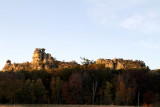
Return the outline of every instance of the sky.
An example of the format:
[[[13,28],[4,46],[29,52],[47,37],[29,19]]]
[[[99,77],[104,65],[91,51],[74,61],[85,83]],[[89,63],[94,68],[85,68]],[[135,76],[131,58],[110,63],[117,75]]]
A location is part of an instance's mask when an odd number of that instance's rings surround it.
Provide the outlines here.
[[[0,0],[0,69],[2,69],[5,64],[6,60],[10,59],[13,62],[19,63],[23,62],[32,61],[32,56],[35,48],[45,48],[47,53],[49,53],[58,60],[62,60],[69,61],[74,60],[80,63],[81,61],[80,57],[84,57],[92,60],[96,60],[99,58],[113,59],[116,58],[139,60],[143,60],[150,69],[156,69],[160,68],[160,23],[160,0]]]

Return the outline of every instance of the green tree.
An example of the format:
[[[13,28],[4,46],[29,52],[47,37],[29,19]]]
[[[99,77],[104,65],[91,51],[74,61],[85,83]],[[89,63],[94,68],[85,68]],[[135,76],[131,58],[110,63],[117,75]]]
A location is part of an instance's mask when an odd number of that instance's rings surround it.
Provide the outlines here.
[[[29,78],[28,80],[26,80],[24,84],[22,93],[21,93],[23,101],[23,103],[28,103],[26,104],[35,103],[36,98],[35,93],[35,82],[33,79],[32,82]]]
[[[47,102],[46,93],[47,95],[47,90],[46,90],[44,85],[43,84],[41,79],[38,79],[35,84],[35,88],[36,102],[39,103],[43,103]]]
[[[86,65],[93,64],[95,62],[92,60],[90,60],[86,58],[82,57],[79,57],[82,59],[82,63],[81,61],[82,65]]]
[[[105,88],[104,92],[105,96],[105,104],[112,104],[113,102],[113,97],[112,92],[113,86],[108,80],[105,84]]]

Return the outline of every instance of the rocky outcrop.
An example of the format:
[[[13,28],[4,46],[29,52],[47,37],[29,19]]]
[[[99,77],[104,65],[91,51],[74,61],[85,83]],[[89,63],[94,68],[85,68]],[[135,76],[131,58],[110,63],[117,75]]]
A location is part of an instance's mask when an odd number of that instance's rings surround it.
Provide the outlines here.
[[[44,48],[36,48],[33,54],[32,60],[31,62],[19,63],[14,63],[12,64],[10,60],[7,60],[5,65],[2,71],[15,71],[13,72],[24,70],[30,71],[35,70],[40,70],[42,69],[49,70],[63,68],[69,68],[74,67],[80,64],[77,64],[77,62],[73,61],[70,62],[58,61],[54,58],[48,53],[46,53]],[[142,61],[137,61],[139,60],[134,61],[130,60],[116,59],[98,59],[96,62],[96,64],[103,64],[108,68],[117,70],[121,69],[134,68],[141,68],[146,67],[144,62]]]
[[[5,65],[3,69],[1,70],[4,71],[10,71],[14,68],[10,66],[12,66],[12,65],[10,60],[7,60]]]
[[[33,54],[32,60],[31,62],[21,63],[14,63],[12,64],[10,60],[7,60],[5,65],[3,69],[1,70],[4,71],[15,71],[13,72],[24,70],[30,71],[33,70],[39,70],[43,69],[47,70],[51,70],[57,67],[57,68],[61,68],[59,67],[64,68],[71,67],[77,65],[77,63],[72,61],[73,62],[64,62],[58,61],[51,56],[51,54],[47,53],[45,53],[45,49],[43,48],[36,48]]]
[[[31,68],[30,67],[30,63],[29,62],[23,63],[14,63],[12,64],[10,60],[7,60],[5,65],[3,69],[1,70],[4,71],[17,71],[26,70],[30,70]]]
[[[52,54],[46,53],[45,54],[45,49],[43,48],[36,48],[33,55],[31,64],[31,68],[36,70],[47,69],[52,69],[54,65],[55,59],[50,55]]]
[[[142,61],[137,60],[133,61],[134,60],[130,60],[116,59],[117,58],[110,60],[112,59],[98,59],[96,62],[96,64],[104,64],[105,66],[106,67],[112,69],[119,70],[120,69],[135,68],[142,68],[146,67],[145,63]]]

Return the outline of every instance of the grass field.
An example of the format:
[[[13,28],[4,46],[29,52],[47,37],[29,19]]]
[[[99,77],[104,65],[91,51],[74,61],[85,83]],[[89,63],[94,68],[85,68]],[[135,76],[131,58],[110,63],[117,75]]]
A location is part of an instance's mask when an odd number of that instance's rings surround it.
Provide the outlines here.
[[[138,107],[136,106],[123,106],[109,105],[59,105],[45,104],[21,104],[11,105],[7,105],[3,104],[5,105],[0,105],[0,107]]]

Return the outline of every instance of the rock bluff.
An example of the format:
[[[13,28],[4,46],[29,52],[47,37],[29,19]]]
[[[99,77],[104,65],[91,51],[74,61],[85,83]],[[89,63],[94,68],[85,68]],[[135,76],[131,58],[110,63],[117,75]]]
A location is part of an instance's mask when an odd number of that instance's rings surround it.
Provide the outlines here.
[[[14,63],[12,64],[10,60],[7,60],[5,65],[2,71],[15,71],[13,72],[24,70],[30,71],[33,70],[42,70],[40,69],[50,70],[58,68],[68,68],[73,67],[79,65],[75,61],[67,62],[58,61],[54,58],[53,58],[51,54],[47,53],[46,53],[44,48],[36,48],[33,54],[32,60],[31,62],[19,63]],[[99,59],[93,64],[104,64],[106,68],[114,69],[115,70],[131,68],[145,68],[146,66],[144,62],[143,61],[135,60],[136,61],[131,60],[115,59]]]
[[[41,69],[52,69],[54,65],[55,59],[50,55],[52,54],[46,53],[45,54],[45,49],[44,48],[40,49],[42,48],[36,48],[33,55],[31,64],[30,64],[32,69],[40,70]]]
[[[118,70],[121,69],[136,68],[142,68],[146,67],[145,63],[143,61],[135,60],[136,61],[131,60],[117,59],[116,58],[114,59],[110,60],[112,59],[98,59],[96,62],[96,64],[104,64],[105,66],[106,67],[112,69]]]
[[[61,67],[62,68],[71,67],[79,64],[76,64],[78,63],[71,61],[73,62],[64,62],[58,61],[54,58],[50,55],[52,54],[46,53],[44,48],[36,48],[33,54],[32,60],[31,62],[19,63],[14,63],[12,64],[10,60],[7,60],[5,65],[2,70],[3,71],[12,71],[16,72],[17,71],[26,70],[30,71],[31,70],[39,70],[43,69],[48,70],[52,70],[53,68],[57,68]]]

